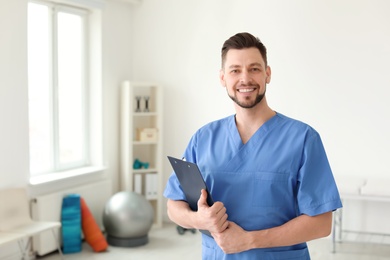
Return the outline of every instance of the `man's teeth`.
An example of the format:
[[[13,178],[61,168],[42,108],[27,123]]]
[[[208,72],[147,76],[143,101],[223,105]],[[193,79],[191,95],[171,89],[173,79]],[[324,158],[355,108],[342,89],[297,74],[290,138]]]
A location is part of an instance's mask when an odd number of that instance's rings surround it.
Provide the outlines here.
[[[250,92],[254,90],[253,88],[249,89],[238,89],[238,92]]]

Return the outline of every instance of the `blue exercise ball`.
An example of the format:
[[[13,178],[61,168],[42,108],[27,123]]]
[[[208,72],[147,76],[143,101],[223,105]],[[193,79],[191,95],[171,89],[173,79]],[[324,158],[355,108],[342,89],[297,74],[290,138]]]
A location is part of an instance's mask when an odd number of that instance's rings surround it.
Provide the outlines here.
[[[139,246],[148,243],[148,233],[152,226],[154,218],[154,211],[149,201],[143,196],[137,193],[128,191],[122,191],[113,195],[106,204],[103,213],[103,223],[107,236],[107,243],[113,246],[130,247]]]

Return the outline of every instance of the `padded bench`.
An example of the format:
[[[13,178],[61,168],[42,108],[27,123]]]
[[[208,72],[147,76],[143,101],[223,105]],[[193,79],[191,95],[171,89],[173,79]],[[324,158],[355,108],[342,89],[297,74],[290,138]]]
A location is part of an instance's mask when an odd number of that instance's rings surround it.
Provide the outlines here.
[[[343,177],[345,178],[336,179],[342,201],[350,200],[359,201],[384,202],[390,202],[390,179],[361,178],[349,177]],[[349,235],[357,237],[364,237],[365,235],[370,238],[374,242],[379,241],[384,244],[390,244],[390,234],[383,234],[364,232],[348,231],[343,229],[343,208],[335,212],[333,220],[332,245],[332,252],[336,253],[336,243],[340,243],[347,240],[344,238]],[[356,243],[360,241],[352,241]],[[366,240],[361,242],[367,242]]]

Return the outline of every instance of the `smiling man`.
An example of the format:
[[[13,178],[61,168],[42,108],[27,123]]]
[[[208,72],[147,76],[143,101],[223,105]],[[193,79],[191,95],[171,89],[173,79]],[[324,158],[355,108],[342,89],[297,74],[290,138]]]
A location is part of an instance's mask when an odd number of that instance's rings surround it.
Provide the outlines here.
[[[189,161],[197,163],[215,202],[211,207],[207,205],[206,199],[207,193],[203,190],[199,192],[198,211],[192,211],[189,207],[178,180],[174,173],[170,176],[164,194],[168,199],[167,205],[169,218],[182,227],[209,230],[212,237],[202,234],[202,259],[311,259],[305,242],[329,235],[331,230],[332,212],[342,206],[336,184],[320,137],[317,131],[305,123],[287,117],[273,110],[268,106],[266,98],[266,88],[271,79],[271,70],[268,65],[266,48],[259,39],[248,33],[238,33],[225,41],[222,50],[222,67],[220,73],[220,82],[234,102],[236,114],[210,123],[199,129],[192,137],[184,153],[184,157]]]

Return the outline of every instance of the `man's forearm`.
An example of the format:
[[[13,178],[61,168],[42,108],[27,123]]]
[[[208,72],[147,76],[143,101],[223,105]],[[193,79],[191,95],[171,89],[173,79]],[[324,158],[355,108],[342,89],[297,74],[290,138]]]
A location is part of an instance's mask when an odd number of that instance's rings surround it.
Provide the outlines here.
[[[212,234],[217,243],[226,254],[231,254],[258,248],[269,248],[274,247],[289,246],[305,242],[328,235],[331,229],[332,213],[331,212],[313,217],[305,215],[300,216],[280,226],[268,229],[255,231],[246,231],[244,230],[234,222],[230,222],[229,227],[223,232]]]
[[[184,201],[180,201],[168,200],[167,205],[167,213],[169,218],[178,225],[183,227],[186,228],[196,228],[194,225],[193,215],[194,213],[189,207],[188,203]]]
[[[294,245],[330,235],[332,223],[332,212],[322,214],[312,217],[306,215],[302,215],[280,226],[264,230],[249,232],[250,239],[253,244],[253,248],[264,248],[286,246]]]

